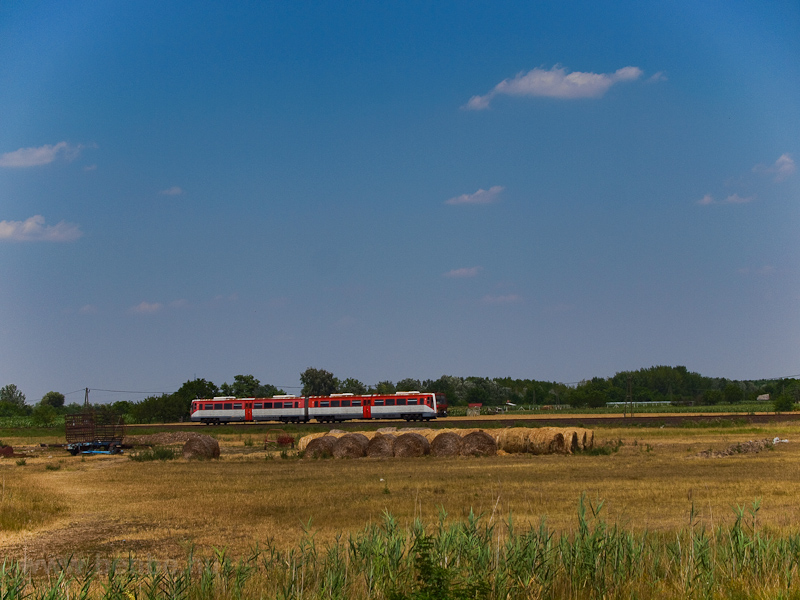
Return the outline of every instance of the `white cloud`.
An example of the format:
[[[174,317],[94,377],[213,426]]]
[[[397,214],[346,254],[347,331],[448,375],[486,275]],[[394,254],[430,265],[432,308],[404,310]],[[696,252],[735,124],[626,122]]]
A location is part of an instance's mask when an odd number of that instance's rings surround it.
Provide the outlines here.
[[[59,155],[63,155],[67,160],[72,160],[78,156],[83,147],[82,145],[72,146],[63,141],[53,145],[45,145],[38,147],[23,148],[0,155],[0,167],[16,168],[20,168],[44,165],[53,162]]]
[[[138,314],[152,314],[161,311],[163,308],[163,304],[158,302],[151,303],[144,301],[139,304],[131,308],[131,311]]]
[[[745,197],[739,196],[736,192],[735,194],[730,195],[725,199],[724,203],[737,204],[743,204],[748,203],[755,199],[755,196],[749,196]]]
[[[52,226],[45,225],[45,218],[39,214],[22,221],[0,221],[0,241],[35,241],[58,242],[68,242],[76,240],[83,235],[78,225],[62,221]]]
[[[472,204],[489,204],[498,201],[500,193],[505,189],[503,186],[494,186],[487,190],[481,189],[471,194],[464,194],[449,199],[444,203],[449,205]]]
[[[451,278],[471,278],[477,276],[482,269],[479,265],[474,267],[454,269],[443,274],[444,277]]]
[[[714,203],[715,202],[713,196],[710,194],[705,194],[702,199],[698,200],[697,203],[701,205],[709,205]]]
[[[534,97],[546,97],[568,99],[601,97],[615,83],[635,80],[641,77],[643,73],[638,67],[629,66],[619,69],[613,73],[567,72],[565,68],[556,65],[549,70],[536,68],[526,73],[521,72],[512,79],[506,79],[497,84],[490,92],[482,96],[473,96],[463,108],[469,110],[481,110],[489,108],[491,100],[499,95]]]
[[[174,196],[179,195],[183,195],[184,191],[181,187],[177,186],[173,186],[159,192],[160,194],[165,195]]]
[[[651,83],[655,83],[663,81],[667,81],[668,80],[667,76],[662,72],[660,71],[655,73],[647,79],[647,82]]]
[[[757,165],[753,168],[753,172],[765,175],[774,175],[774,181],[781,182],[785,180],[793,174],[796,170],[796,166],[794,161],[788,153],[783,153],[776,161],[773,165],[769,166],[761,164]]]
[[[522,300],[521,296],[514,294],[508,294],[499,296],[487,295],[482,298],[482,303],[487,304],[511,304],[521,302]]]

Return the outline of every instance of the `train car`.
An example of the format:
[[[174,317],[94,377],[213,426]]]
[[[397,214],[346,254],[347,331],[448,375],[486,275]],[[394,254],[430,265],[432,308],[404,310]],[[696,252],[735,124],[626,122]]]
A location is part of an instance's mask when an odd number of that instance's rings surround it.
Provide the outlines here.
[[[219,424],[233,422],[279,421],[284,422],[307,422],[313,419],[319,422],[335,422],[359,419],[403,419],[409,421],[434,419],[437,415],[436,395],[414,391],[383,395],[336,394],[328,396],[301,397],[285,395],[268,398],[250,398],[220,397],[193,400],[191,407],[191,420],[207,424]]]

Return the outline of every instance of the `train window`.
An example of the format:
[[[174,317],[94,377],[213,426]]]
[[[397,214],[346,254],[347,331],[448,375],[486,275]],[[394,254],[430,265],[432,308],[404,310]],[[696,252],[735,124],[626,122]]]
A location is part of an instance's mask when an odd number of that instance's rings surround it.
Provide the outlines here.
[[[230,403],[225,403],[224,406],[224,410],[231,410],[232,408],[232,404]]]
[[[241,403],[237,403],[233,404],[233,410],[238,410],[242,409],[242,404]]]
[[[385,401],[385,405],[388,406],[394,406],[395,404],[395,399],[391,398],[387,398]]]
[[[351,405],[351,401],[349,400],[342,400],[341,403],[341,407],[350,407]]]
[[[213,408],[213,404],[206,404],[205,406],[205,410],[212,410]]]
[[[353,400],[352,402],[352,406],[361,406],[361,401],[359,400]]]
[[[336,400],[332,400],[334,401],[331,401],[331,407],[339,407],[340,405],[340,401]]]
[[[272,407],[272,402],[265,402],[263,405],[265,409],[271,409]]]
[[[406,405],[406,399],[404,398],[400,398],[396,399],[396,403],[399,407],[400,406]]]
[[[254,409],[261,409],[262,407],[262,403],[254,403],[253,406]]]
[[[320,404],[321,407],[328,407],[330,406],[330,402],[328,401],[321,401]]]
[[[214,405],[214,409],[217,410],[221,410],[223,409],[223,405],[221,403],[217,403]]]
[[[418,399],[416,398],[409,398],[408,401],[408,405],[414,405],[418,403]]]
[[[375,400],[374,405],[377,406],[383,406],[384,404],[384,400],[380,399],[381,400]]]

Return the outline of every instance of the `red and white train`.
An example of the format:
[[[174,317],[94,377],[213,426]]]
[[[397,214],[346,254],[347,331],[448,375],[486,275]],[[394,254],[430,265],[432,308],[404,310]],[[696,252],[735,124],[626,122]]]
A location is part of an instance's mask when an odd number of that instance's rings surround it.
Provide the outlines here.
[[[282,395],[269,398],[251,398],[221,397],[194,400],[191,405],[191,420],[207,424],[219,424],[233,422],[273,421],[288,422],[307,422],[313,419],[319,422],[334,422],[358,419],[404,419],[408,421],[422,421],[437,418],[437,394],[414,391],[382,395],[335,394],[328,396],[318,396],[302,397],[290,395]]]

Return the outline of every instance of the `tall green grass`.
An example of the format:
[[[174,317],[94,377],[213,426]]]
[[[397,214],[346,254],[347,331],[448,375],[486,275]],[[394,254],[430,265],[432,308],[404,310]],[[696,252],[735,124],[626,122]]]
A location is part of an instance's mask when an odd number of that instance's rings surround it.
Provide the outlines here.
[[[403,528],[390,514],[385,514],[381,523],[367,526],[364,530],[323,545],[316,542],[310,522],[297,545],[282,550],[271,543],[253,549],[247,556],[233,560],[223,549],[204,559],[189,556],[183,562],[168,564],[115,559],[103,566],[96,560],[59,564],[57,569],[37,574],[27,565],[7,560],[0,569],[0,599],[180,599],[191,600],[277,598],[285,600],[326,598],[403,600],[573,598],[698,598],[732,599],[745,598],[800,598],[797,580],[800,563],[800,534],[776,535],[761,530],[758,523],[759,504],[735,509],[732,523],[709,530],[699,524],[692,509],[686,527],[672,534],[636,533],[601,519],[601,507],[580,499],[575,530],[557,535],[543,520],[535,526],[519,527],[510,515],[504,523],[471,514],[463,521],[450,522],[442,510],[436,523],[425,524],[418,520]]]

